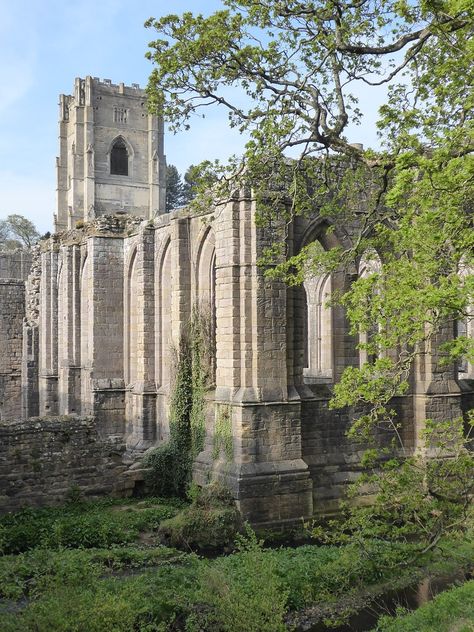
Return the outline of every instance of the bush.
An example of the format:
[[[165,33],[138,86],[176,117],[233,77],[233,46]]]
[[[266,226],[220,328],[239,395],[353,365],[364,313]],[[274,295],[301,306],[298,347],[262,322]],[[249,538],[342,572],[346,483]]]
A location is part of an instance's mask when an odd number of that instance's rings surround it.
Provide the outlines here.
[[[453,588],[437,596],[433,601],[422,606],[414,613],[404,616],[395,618],[382,616],[376,629],[379,632],[474,632],[474,581],[470,581],[460,587]]]
[[[232,545],[241,528],[241,516],[229,491],[219,484],[213,483],[197,493],[192,505],[170,519],[162,522],[159,528],[159,535],[163,543],[173,547],[202,551],[219,550]]]
[[[4,554],[20,553],[39,546],[55,549],[60,547],[71,548],[96,548],[133,543],[144,530],[157,530],[161,521],[175,515],[178,510],[175,504],[156,501],[154,505],[138,509],[131,504],[127,511],[117,511],[112,504],[101,501],[94,503],[74,503],[61,508],[52,508],[36,510],[28,509],[12,514],[8,514],[0,518],[0,545]],[[127,502],[121,499],[121,503]]]
[[[275,558],[263,550],[254,533],[248,528],[246,537],[238,540],[239,553],[217,560],[213,565],[204,569],[200,581],[200,588],[196,596],[203,604],[199,612],[192,613],[187,620],[186,630],[191,632],[205,630],[216,632],[282,632],[287,629],[283,621],[287,605],[288,590],[283,580],[276,572]]]

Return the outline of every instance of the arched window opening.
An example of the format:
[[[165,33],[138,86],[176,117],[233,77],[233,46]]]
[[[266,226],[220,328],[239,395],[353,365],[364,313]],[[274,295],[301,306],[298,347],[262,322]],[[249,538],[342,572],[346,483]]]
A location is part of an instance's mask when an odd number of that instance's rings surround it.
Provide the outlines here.
[[[128,176],[128,151],[125,143],[122,138],[118,138],[115,142],[111,150],[110,159],[110,173],[113,175],[121,175]]]
[[[206,342],[203,349],[204,353],[203,361],[207,376],[208,386],[215,386],[216,374],[216,327],[217,323],[216,316],[216,264],[215,237],[213,231],[209,230],[201,244],[198,255],[198,259],[196,283],[196,301],[197,313],[200,319],[200,325]]]
[[[367,348],[363,346],[368,344],[372,341],[374,337],[380,330],[380,324],[374,324],[369,331],[360,330],[359,335],[359,361],[360,367],[367,363],[373,363],[376,359],[381,357],[381,353],[369,353]],[[359,278],[367,278],[375,274],[380,273],[381,269],[381,262],[379,256],[373,249],[364,253],[359,264]]]
[[[457,320],[455,324],[455,336],[460,337],[474,339],[474,305],[469,305],[467,312],[464,317]],[[465,357],[458,360],[457,365],[457,371],[459,379],[474,379],[474,364],[468,361]],[[463,284],[473,274],[472,269],[467,266],[464,262],[461,262],[459,270],[459,275]]]
[[[330,382],[333,378],[333,334],[332,309],[329,304],[332,288],[331,275],[324,275],[316,277],[312,277],[305,280],[303,285],[306,293],[306,335],[305,366],[303,373],[306,382]]]

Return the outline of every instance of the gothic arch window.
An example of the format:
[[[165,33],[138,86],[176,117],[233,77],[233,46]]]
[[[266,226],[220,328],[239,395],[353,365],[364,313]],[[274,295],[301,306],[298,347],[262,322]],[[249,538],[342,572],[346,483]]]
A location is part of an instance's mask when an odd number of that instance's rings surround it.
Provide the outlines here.
[[[126,143],[123,138],[119,137],[114,143],[111,149],[110,156],[110,171],[111,175],[117,175],[128,176],[129,172],[129,154]]]
[[[332,310],[328,303],[331,297],[331,275],[310,276],[303,282],[306,296],[306,340],[304,376],[306,381],[331,381],[333,376],[333,339]]]
[[[455,337],[465,337],[474,339],[474,305],[470,304],[468,307],[465,316],[455,322]],[[469,362],[467,358],[461,358],[457,364],[458,377],[461,379],[474,379],[474,363]],[[462,260],[459,270],[459,275],[463,284],[465,283],[467,279],[472,278],[473,270]]]
[[[366,345],[370,343],[375,335],[380,331],[380,325],[376,324],[371,331],[364,331],[362,328],[359,333],[359,361],[360,367],[367,363],[373,363],[374,361],[382,356],[381,352],[375,353],[368,353]],[[377,253],[373,250],[367,250],[362,256],[359,265],[358,273],[360,278],[366,279],[374,275],[380,274],[382,267],[381,261]]]
[[[313,274],[309,269],[303,284],[305,297],[304,332],[305,343],[303,369],[304,380],[308,383],[319,382],[329,382],[333,380],[333,317],[332,308],[329,303],[331,298],[332,288],[331,274]],[[311,246],[316,250],[324,250],[322,244],[318,241],[314,241]]]

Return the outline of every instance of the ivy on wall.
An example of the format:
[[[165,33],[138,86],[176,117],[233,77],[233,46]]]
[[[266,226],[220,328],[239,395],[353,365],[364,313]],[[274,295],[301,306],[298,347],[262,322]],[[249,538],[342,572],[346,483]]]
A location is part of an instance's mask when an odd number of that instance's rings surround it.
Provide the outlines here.
[[[233,460],[233,446],[232,423],[232,410],[230,405],[226,404],[217,404],[217,410],[213,443],[213,450],[212,455],[214,460],[218,459],[222,453],[228,463]]]
[[[195,457],[203,450],[206,432],[205,423],[205,392],[210,379],[209,369],[203,358],[209,354],[209,345],[206,339],[207,324],[201,310],[196,305],[193,309],[189,325],[182,334],[177,352],[174,383],[170,397],[170,438],[167,443],[149,452],[144,459],[144,465],[149,468],[147,483],[153,494],[164,496],[185,496],[192,477],[192,467]]]

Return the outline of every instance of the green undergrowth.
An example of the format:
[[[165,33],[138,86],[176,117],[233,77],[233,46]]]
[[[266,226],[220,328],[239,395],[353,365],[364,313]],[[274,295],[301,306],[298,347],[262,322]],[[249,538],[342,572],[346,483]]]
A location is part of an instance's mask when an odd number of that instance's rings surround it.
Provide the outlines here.
[[[0,551],[5,554],[20,553],[38,547],[53,549],[62,548],[95,548],[129,544],[135,542],[143,532],[156,532],[161,522],[172,517],[186,505],[182,501],[156,498],[150,498],[146,500],[112,499],[93,502],[75,502],[58,508],[28,509],[0,517]]]
[[[434,600],[422,606],[415,612],[404,615],[400,612],[396,618],[384,616],[379,622],[375,632],[474,632],[474,581],[469,581],[461,586],[453,588],[435,597]]]
[[[162,542],[181,549],[202,552],[220,551],[232,549],[235,540],[242,527],[242,519],[229,490],[218,483],[213,483],[203,488],[195,490],[193,503],[173,517],[161,523],[158,532]]]
[[[194,306],[190,321],[181,336],[176,353],[175,373],[171,390],[169,418],[170,424],[170,437],[168,442],[150,450],[144,457],[143,462],[147,469],[146,480],[148,489],[155,495],[186,497],[188,488],[192,479],[192,468],[195,458],[204,448],[205,434],[205,416],[206,412],[205,393],[208,386],[213,381],[212,368],[208,359],[213,357],[211,341],[209,335],[209,320],[198,306]]]
[[[167,547],[157,547],[143,548],[124,546],[105,549],[70,549],[54,550],[39,548],[16,555],[4,556],[0,558],[0,598],[14,600],[38,597],[57,587],[74,586],[80,587],[93,583],[97,580],[108,576],[134,572],[138,569],[162,566],[178,565],[188,558],[186,554]]]
[[[358,597],[370,588],[374,593],[413,583],[428,573],[443,574],[471,564],[474,557],[474,540],[465,537],[441,543],[441,547],[414,562],[411,549],[407,545],[369,542],[363,547],[358,545],[328,546],[307,545],[293,548],[266,549],[250,529],[244,536],[238,536],[234,554],[206,559],[165,547],[144,547],[136,544],[85,549],[48,549],[39,547],[16,555],[6,555],[0,558],[0,628],[2,632],[45,631],[143,631],[276,632],[288,629],[285,622],[288,614],[311,606],[324,608],[325,616],[337,620],[341,615],[338,605],[342,599],[352,598],[353,610],[358,608]]]

